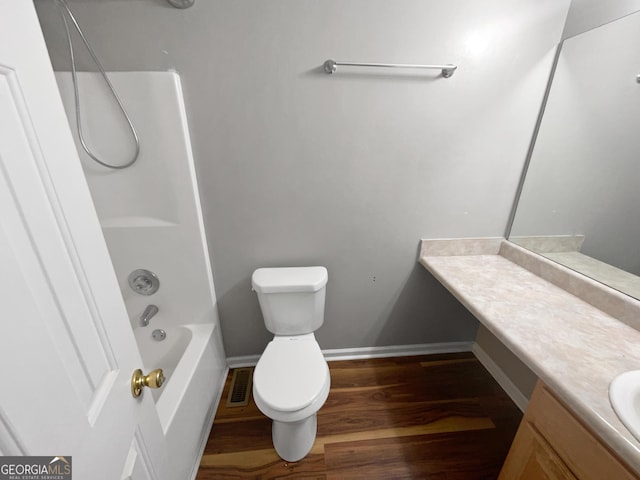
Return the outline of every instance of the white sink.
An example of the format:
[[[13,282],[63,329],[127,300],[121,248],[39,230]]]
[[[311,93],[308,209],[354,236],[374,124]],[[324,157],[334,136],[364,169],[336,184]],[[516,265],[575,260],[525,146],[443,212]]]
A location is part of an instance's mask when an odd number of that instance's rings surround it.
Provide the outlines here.
[[[611,383],[609,389],[609,398],[615,412],[622,422],[638,441],[640,441],[640,369],[623,373],[616,377]]]

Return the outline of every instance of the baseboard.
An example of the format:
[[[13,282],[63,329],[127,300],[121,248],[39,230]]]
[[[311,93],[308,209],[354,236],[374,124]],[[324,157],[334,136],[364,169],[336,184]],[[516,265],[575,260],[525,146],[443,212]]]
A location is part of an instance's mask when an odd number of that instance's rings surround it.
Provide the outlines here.
[[[249,367],[254,367],[257,363],[261,355],[248,355],[246,356],[241,356],[227,357],[226,361],[229,369]]]
[[[443,343],[420,344],[391,346],[351,348],[343,349],[324,349],[323,353],[327,361],[349,360],[406,356],[436,354],[439,353],[453,353],[470,351],[474,342],[447,342]]]
[[[489,372],[507,394],[523,413],[528,405],[529,400],[516,386],[501,368],[493,360],[477,343],[473,343],[471,350],[481,363]]]
[[[471,351],[474,344],[473,342],[446,342],[444,343],[438,343],[407,345],[337,349],[324,349],[323,353],[327,361],[349,360],[406,356],[435,354],[438,353],[453,353]],[[261,355],[250,355],[246,356],[227,357],[227,363],[230,368],[252,367],[256,365]]]

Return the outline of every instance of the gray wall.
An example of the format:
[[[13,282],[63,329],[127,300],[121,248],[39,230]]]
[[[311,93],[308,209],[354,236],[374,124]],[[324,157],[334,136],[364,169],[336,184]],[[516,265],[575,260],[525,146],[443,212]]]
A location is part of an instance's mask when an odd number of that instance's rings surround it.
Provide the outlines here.
[[[270,336],[264,328],[255,294],[250,291],[250,276],[255,267],[320,264],[330,270],[325,324],[316,334],[322,349],[473,340],[478,324],[454,298],[415,261],[420,237],[500,236],[504,231],[551,64],[552,52],[561,34],[569,2],[553,0],[428,1],[422,0],[198,0],[193,8],[182,11],[169,8],[163,0],[94,0],[72,3],[107,70],[178,70],[183,82],[226,349],[230,356],[260,353]],[[326,59],[408,63],[456,63],[460,69],[448,80],[431,73],[407,71],[382,72],[344,69],[329,77],[319,67]],[[60,21],[51,1],[36,1],[55,69],[68,69]]]
[[[562,37],[564,39],[574,36],[640,10],[640,0],[571,0],[571,4],[568,13]]]
[[[484,326],[480,324],[475,341],[477,346],[484,350],[501,369],[504,374],[513,384],[518,391],[529,400],[539,378],[513,353],[496,337]]]

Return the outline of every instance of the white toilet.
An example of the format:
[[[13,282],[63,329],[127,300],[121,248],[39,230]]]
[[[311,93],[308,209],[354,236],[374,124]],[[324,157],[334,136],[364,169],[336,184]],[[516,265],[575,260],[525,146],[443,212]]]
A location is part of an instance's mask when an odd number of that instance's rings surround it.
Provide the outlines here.
[[[256,405],[268,417],[272,419],[272,439],[276,451],[282,459],[292,462],[300,460],[308,454],[315,440],[317,427],[317,412],[327,399],[330,387],[330,375],[328,366],[313,333],[324,323],[325,292],[328,275],[325,267],[292,267],[288,268],[260,268],[252,274],[252,287],[257,293],[266,328],[275,335],[261,356],[255,369],[253,379],[253,394]]]

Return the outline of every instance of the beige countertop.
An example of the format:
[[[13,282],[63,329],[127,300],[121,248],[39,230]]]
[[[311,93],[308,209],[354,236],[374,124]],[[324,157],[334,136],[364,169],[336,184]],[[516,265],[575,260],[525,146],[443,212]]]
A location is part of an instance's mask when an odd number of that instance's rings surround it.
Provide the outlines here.
[[[440,240],[424,240],[420,262],[498,338],[515,354],[577,414],[602,440],[634,469],[640,473],[640,444],[620,421],[611,407],[608,397],[608,385],[619,373],[640,369],[640,332],[634,328],[508,259],[508,250],[514,248],[513,244],[500,239],[475,241],[466,239],[457,245]],[[571,289],[575,294],[577,280],[573,279],[572,273],[562,272],[568,276]],[[640,308],[640,302],[629,297],[630,309]],[[538,262],[536,254],[527,261]],[[519,246],[517,255],[526,255]],[[614,293],[615,299],[626,299]]]

